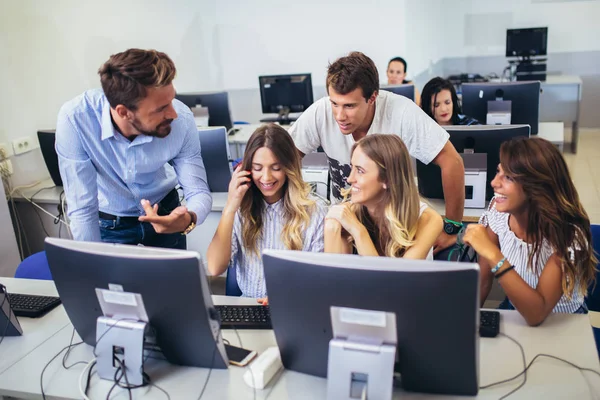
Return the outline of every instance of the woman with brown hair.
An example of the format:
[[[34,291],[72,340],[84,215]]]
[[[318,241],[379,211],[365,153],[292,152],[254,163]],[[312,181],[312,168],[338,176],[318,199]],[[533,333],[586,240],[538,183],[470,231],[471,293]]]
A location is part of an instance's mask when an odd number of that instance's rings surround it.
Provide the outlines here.
[[[540,325],[551,312],[576,313],[587,313],[584,298],[589,286],[595,279],[597,261],[593,252],[589,217],[582,206],[562,155],[554,145],[541,138],[517,138],[502,144],[500,151],[500,162],[496,176],[492,182],[495,194],[488,211],[484,213],[479,224],[472,224],[467,229],[463,240],[477,251],[481,268],[481,302],[485,301],[495,277],[508,296],[499,308],[518,310],[529,325]]]
[[[230,182],[227,202],[222,212],[222,216],[216,232],[207,252],[208,270],[213,275],[220,275],[231,265],[236,268],[236,279],[244,297],[264,298],[267,296],[261,254],[263,249],[281,249],[319,252],[323,250],[323,227],[326,208],[324,203],[310,195],[310,187],[301,177],[301,162],[292,139],[286,130],[274,124],[260,126],[252,135],[247,144],[242,163],[235,171]]]
[[[433,258],[432,246],[442,230],[442,217],[420,200],[414,177],[409,153],[404,143],[398,136],[389,134],[369,134],[353,146],[351,157],[351,171],[347,181],[351,186],[343,193],[348,201],[331,207],[326,217],[325,228],[325,251],[333,253],[356,253],[363,255],[410,258],[417,259]]]

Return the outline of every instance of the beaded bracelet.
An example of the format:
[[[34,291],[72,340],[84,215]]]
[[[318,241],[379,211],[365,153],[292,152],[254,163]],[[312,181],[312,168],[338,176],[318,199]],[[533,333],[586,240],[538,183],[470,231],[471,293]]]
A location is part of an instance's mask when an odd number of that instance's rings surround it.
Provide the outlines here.
[[[495,267],[492,268],[491,272],[494,274],[500,269],[506,260],[506,257],[504,257],[497,263]]]

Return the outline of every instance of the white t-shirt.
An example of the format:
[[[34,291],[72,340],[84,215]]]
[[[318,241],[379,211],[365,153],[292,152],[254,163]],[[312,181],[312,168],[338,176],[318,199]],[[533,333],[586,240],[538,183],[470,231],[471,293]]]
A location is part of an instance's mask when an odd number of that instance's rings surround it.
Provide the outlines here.
[[[407,98],[387,91],[381,90],[376,98],[374,119],[367,133],[397,134],[405,143],[411,156],[426,164],[430,163],[440,152],[448,140],[449,134],[419,108],[414,102]],[[341,200],[340,190],[347,186],[346,180],[350,173],[351,148],[356,143],[351,133],[347,135],[342,134],[334,117],[329,97],[324,97],[310,106],[291,127],[289,131],[298,149],[305,154],[313,153],[321,145],[328,158],[332,183],[332,201]]]

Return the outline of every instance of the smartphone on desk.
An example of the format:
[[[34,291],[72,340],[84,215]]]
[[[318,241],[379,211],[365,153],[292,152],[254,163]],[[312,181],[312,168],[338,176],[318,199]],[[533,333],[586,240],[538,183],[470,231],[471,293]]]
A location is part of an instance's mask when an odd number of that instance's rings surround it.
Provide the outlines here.
[[[257,352],[226,344],[225,345],[226,351],[230,364],[243,367],[247,365],[252,359],[256,357]]]

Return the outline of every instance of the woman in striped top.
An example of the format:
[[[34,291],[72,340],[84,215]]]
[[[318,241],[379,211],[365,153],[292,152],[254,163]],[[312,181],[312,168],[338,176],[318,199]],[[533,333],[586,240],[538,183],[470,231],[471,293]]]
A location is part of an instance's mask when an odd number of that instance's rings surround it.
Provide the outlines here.
[[[481,271],[481,302],[485,301],[495,276],[508,297],[499,308],[518,310],[530,326],[540,325],[551,312],[576,313],[587,313],[584,300],[588,287],[595,280],[597,260],[593,253],[589,218],[582,206],[563,157],[554,145],[541,138],[517,138],[502,144],[500,151],[500,162],[496,176],[492,182],[495,194],[488,211],[484,213],[479,224],[472,224],[467,229],[463,240],[475,249],[479,256]]]
[[[351,154],[352,169],[347,182],[352,186],[343,193],[346,198],[350,194],[350,201],[331,207],[326,217],[325,228],[325,252],[338,253],[356,253],[363,255],[410,258],[415,259],[433,259],[432,247],[436,239],[442,231],[443,225],[440,215],[420,200],[414,177],[411,160],[404,142],[397,135],[381,134],[369,134],[354,145]]]
[[[274,124],[260,126],[251,136],[247,144],[242,163],[235,171],[230,182],[227,202],[222,212],[222,216],[216,232],[207,252],[208,270],[213,275],[221,275],[231,264],[236,270],[237,282],[244,296],[258,298],[261,303],[266,304],[266,289],[261,254],[263,249],[281,249],[311,251],[318,252],[323,250],[324,218],[327,210],[324,202],[310,196],[310,186],[303,181],[301,173],[301,161],[291,137],[286,130]]]

